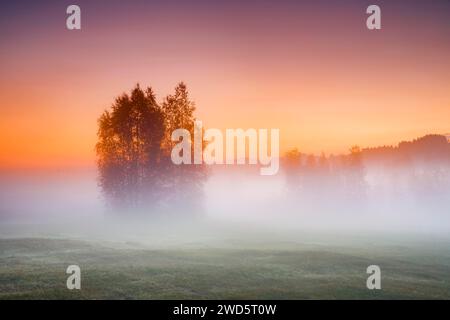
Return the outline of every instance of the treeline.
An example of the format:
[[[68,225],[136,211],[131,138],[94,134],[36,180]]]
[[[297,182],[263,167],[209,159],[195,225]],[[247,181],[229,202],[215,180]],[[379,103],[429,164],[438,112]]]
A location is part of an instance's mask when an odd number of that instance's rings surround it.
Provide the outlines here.
[[[352,147],[347,154],[335,156],[304,154],[295,149],[286,153],[281,161],[286,181],[287,195],[290,200],[310,207],[314,210],[329,209],[355,209],[363,210],[368,203],[373,209],[375,205],[383,204],[390,210],[394,210],[399,206],[403,206],[407,203],[411,210],[429,210],[436,211],[436,206],[443,210],[450,205],[450,144],[445,136],[439,135],[428,135],[411,141],[404,141],[395,146],[387,146],[362,149],[356,146]]]
[[[187,88],[184,83],[179,83],[172,94],[166,96],[159,104],[151,87],[144,90],[138,85],[128,94],[124,93],[117,98],[109,110],[105,110],[98,121],[98,142],[96,146],[99,174],[99,183],[109,208],[118,212],[140,212],[147,215],[149,209],[167,214],[181,207],[187,212],[198,212],[201,202],[202,186],[207,174],[204,166],[200,165],[192,166],[175,166],[171,160],[171,151],[175,143],[171,141],[171,133],[178,128],[188,129],[193,137],[193,129],[195,105],[189,98]]]
[[[446,165],[450,164],[450,144],[448,141],[446,136],[440,135],[427,135],[411,141],[404,141],[399,143],[398,146],[385,146],[373,148],[368,148],[363,150],[364,161],[369,165],[375,165],[378,163],[379,165],[395,167],[396,166],[404,166],[424,164],[442,165]]]
[[[303,207],[312,210],[317,211],[319,206],[322,209],[335,209],[339,205],[354,206],[359,207],[365,198],[367,189],[367,183],[365,179],[365,170],[363,162],[361,149],[357,146],[353,146],[347,155],[334,156],[334,155],[327,156],[323,153],[319,156],[299,152],[297,148],[286,153],[281,162],[286,181],[288,198],[294,202],[301,203]]]

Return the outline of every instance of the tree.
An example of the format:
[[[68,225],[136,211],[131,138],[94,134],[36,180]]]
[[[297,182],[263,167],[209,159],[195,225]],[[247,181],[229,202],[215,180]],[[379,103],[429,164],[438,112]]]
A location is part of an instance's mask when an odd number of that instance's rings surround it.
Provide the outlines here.
[[[99,178],[101,188],[109,204],[114,207],[130,207],[137,208],[154,199],[160,188],[160,183],[158,177],[158,168],[161,158],[161,143],[165,132],[163,112],[156,102],[154,93],[150,87],[144,92],[138,85],[132,90],[131,95],[125,94],[117,98],[110,111],[105,111],[99,119],[98,141],[96,148],[98,158]],[[153,188],[152,192],[148,192],[149,185]]]
[[[188,94],[187,87],[182,81],[176,86],[174,95],[166,96],[162,104],[162,108],[165,118],[165,122],[166,132],[163,143],[163,149],[170,155],[171,148],[177,143],[171,141],[171,135],[173,131],[179,128],[183,128],[189,131],[193,138],[194,125],[195,117],[194,118],[195,104],[189,99]]]
[[[300,180],[302,155],[296,147],[294,149],[287,151],[283,159],[283,168],[286,174],[287,188],[289,192],[293,192],[297,193],[299,189],[300,185]]]
[[[326,174],[328,173],[330,169],[330,165],[329,161],[326,156],[324,152],[322,152],[318,162],[319,163],[319,167],[321,171],[322,174]]]
[[[362,152],[360,147],[355,145],[349,149],[350,154],[349,154],[346,165],[346,177],[345,175],[346,183],[346,189],[350,198],[355,202],[364,198],[367,186],[366,186],[364,165],[363,163]]]
[[[178,141],[171,141],[171,135],[174,130],[181,128],[189,130],[191,138],[191,155],[193,155],[194,141],[194,126],[195,116],[194,118],[195,104],[189,98],[187,87],[182,81],[176,86],[174,95],[168,95],[164,100],[162,104],[162,109],[165,116],[165,123],[166,133],[162,145],[167,161],[169,174],[166,178],[167,182],[173,192],[167,193],[167,202],[172,205],[181,206],[186,210],[199,210],[199,200],[201,196],[203,188],[203,184],[207,175],[206,167],[202,164],[198,165],[174,165],[170,160],[170,156],[172,148]]]

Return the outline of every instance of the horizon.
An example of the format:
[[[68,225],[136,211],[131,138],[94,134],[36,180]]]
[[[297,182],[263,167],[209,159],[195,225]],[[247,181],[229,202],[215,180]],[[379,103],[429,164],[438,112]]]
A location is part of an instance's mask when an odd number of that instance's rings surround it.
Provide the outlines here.
[[[4,165],[0,163],[0,173],[7,173],[9,169],[11,172],[24,171],[55,171],[64,170],[97,170],[97,161],[95,158],[92,163],[85,163],[81,164],[77,163],[56,165],[53,163],[49,163],[44,165],[40,164],[32,166],[28,165],[20,166],[16,165],[12,166]],[[409,140],[401,140],[396,143],[388,145],[361,146],[354,144],[350,144],[345,152],[340,153],[336,153],[321,151],[317,153],[313,153],[305,152],[299,148],[295,147],[285,150],[280,145],[280,149],[285,151],[280,152],[279,159],[283,159],[286,158],[288,152],[295,150],[304,155],[311,155],[318,157],[323,154],[328,157],[333,156],[337,157],[349,154],[349,151],[352,146],[358,146],[363,151],[380,148],[398,148],[401,143],[406,142],[413,142],[419,139],[430,136],[441,136],[446,138],[448,143],[450,144],[450,139],[449,135],[445,134],[430,133],[425,135],[413,138]],[[211,167],[232,166],[234,164],[228,164],[224,162],[223,164],[212,164]],[[235,154],[235,162],[238,159],[244,159],[244,165],[248,165],[248,155],[244,158],[237,158]],[[236,129],[244,129],[242,128],[233,128]],[[242,164],[238,165],[242,167]]]

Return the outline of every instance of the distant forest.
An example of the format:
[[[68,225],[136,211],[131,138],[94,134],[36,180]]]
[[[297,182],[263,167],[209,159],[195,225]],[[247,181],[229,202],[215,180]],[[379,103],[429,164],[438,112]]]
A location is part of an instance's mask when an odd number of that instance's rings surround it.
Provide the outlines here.
[[[352,209],[361,210],[370,203],[372,208],[374,202],[391,210],[406,206],[415,211],[448,211],[450,204],[450,144],[447,137],[443,135],[427,135],[412,141],[404,141],[395,146],[386,146],[362,149],[357,146],[351,147],[348,154],[335,156],[305,154],[293,149],[285,154],[282,161],[282,168],[286,176],[287,194],[293,201],[301,203],[315,210],[335,210],[339,207],[344,210]]]

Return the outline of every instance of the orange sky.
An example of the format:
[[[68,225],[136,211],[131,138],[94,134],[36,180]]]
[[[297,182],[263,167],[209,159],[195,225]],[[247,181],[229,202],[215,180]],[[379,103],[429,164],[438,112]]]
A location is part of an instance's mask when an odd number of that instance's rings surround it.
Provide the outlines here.
[[[65,1],[57,5],[12,6],[2,12],[0,30],[0,135],[0,167],[39,166],[73,166],[93,164],[95,159],[96,121],[103,110],[110,106],[116,96],[131,89],[138,81],[142,86],[152,85],[160,100],[171,91],[178,81],[185,81],[197,106],[197,117],[203,121],[205,127],[230,128],[280,128],[281,150],[297,147],[303,152],[345,153],[350,145],[372,146],[396,143],[430,133],[446,133],[450,131],[450,5],[447,1],[382,3],[382,31],[368,31],[365,26],[367,4],[362,1],[348,1],[342,6],[329,1],[284,2],[252,1],[245,5],[233,1],[221,4],[198,2],[191,6],[159,3],[152,6],[139,0],[128,5],[114,0],[107,6],[99,2],[79,1],[82,12],[82,31],[65,30]],[[411,4],[406,10],[405,3]]]

